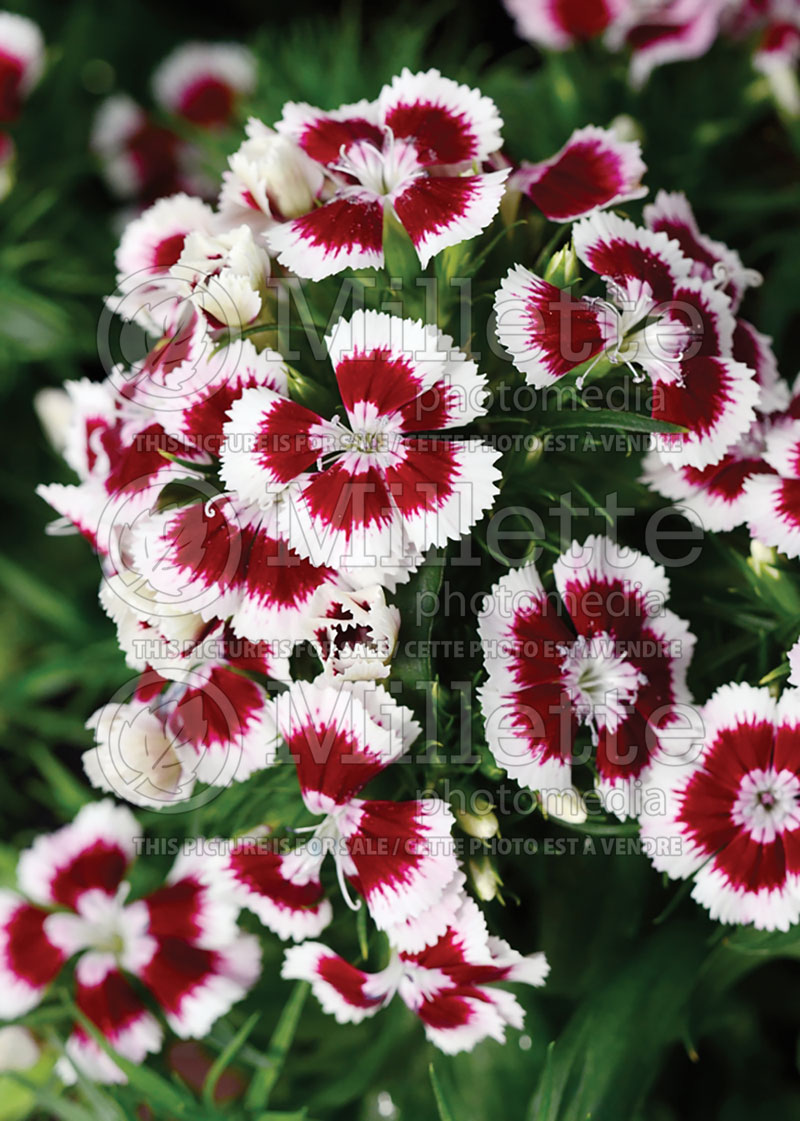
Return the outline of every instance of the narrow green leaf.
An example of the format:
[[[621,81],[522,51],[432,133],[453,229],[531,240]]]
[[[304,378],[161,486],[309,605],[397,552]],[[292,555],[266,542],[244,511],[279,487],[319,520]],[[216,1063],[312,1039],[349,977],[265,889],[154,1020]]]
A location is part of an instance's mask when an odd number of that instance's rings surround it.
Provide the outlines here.
[[[230,1065],[260,1019],[260,1012],[255,1012],[248,1019],[215,1060],[211,1066],[204,1082],[202,1092],[204,1101],[209,1107],[213,1107],[216,1088],[220,1078],[226,1069]]]
[[[419,259],[409,236],[405,229],[393,214],[389,206],[384,211],[383,242],[385,268],[390,280],[399,280],[404,286],[411,286],[420,272]]]
[[[278,1022],[272,1036],[265,1056],[267,1065],[255,1073],[245,1098],[245,1105],[252,1110],[263,1110],[267,1105],[272,1091],[279,1078],[296,1031],[310,987],[307,982],[303,981],[296,984],[282,1011]]]
[[[77,638],[85,629],[85,621],[70,601],[42,582],[34,574],[21,568],[7,558],[0,556],[0,583],[19,606],[26,609],[46,622],[48,626],[69,633],[72,638]]]
[[[687,431],[684,427],[643,415],[613,410],[593,410],[587,409],[581,412],[566,412],[555,415],[546,414],[544,431],[556,431],[576,429],[610,429],[646,433],[683,433]]]
[[[455,1115],[450,1105],[440,1080],[437,1074],[433,1063],[429,1063],[429,1074],[435,1100],[440,1121],[456,1121]]]

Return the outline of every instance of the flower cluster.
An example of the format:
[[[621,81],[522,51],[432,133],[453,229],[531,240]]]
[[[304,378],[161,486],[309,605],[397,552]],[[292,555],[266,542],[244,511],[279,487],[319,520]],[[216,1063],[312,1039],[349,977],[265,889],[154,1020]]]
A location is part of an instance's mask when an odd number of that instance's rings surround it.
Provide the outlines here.
[[[581,0],[575,3],[558,0],[505,0],[506,7],[515,22],[519,35],[546,50],[564,51],[578,43],[601,37],[610,50],[630,52],[630,81],[636,87],[643,85],[656,67],[673,62],[703,57],[719,36],[753,42],[753,66],[769,80],[777,100],[793,115],[800,115],[800,91],[795,74],[800,53],[800,13],[794,0],[646,0]]]
[[[151,83],[155,112],[148,111],[123,92],[110,97],[101,105],[92,128],[91,147],[100,164],[104,178],[115,197],[145,204],[184,189],[204,196],[213,193],[214,185],[203,171],[202,151],[188,137],[192,131],[229,129],[234,123],[241,101],[253,93],[256,79],[256,61],[248,49],[238,44],[189,42],[175,49],[154,71]]]
[[[139,1062],[162,1043],[158,1009],[177,1034],[198,1036],[257,980],[257,944],[236,927],[239,908],[288,941],[282,976],[308,980],[323,1007],[342,1022],[360,1022],[399,995],[435,1045],[452,1054],[522,1024],[522,1006],[499,982],[542,985],[548,969],[543,953],[519,953],[493,934],[470,892],[455,826],[482,843],[499,828],[494,813],[457,813],[442,794],[441,725],[422,727],[419,687],[402,648],[414,620],[401,613],[399,600],[479,528],[514,474],[489,436],[500,386],[565,387],[575,400],[586,382],[608,375],[651,384],[651,415],[633,418],[661,440],[644,468],[649,486],[715,514],[720,529],[748,520],[760,539],[800,551],[800,432],[767,339],[738,314],[744,293],[761,280],[731,249],[702,234],[683,195],[659,193],[639,224],[612,209],[646,194],[640,146],[595,125],[579,129],[549,161],[513,164],[500,153],[502,121],[492,100],[439,74],[401,72],[375,99],[330,110],[289,103],[273,129],[253,118],[223,177],[215,206],[180,190],[156,201],[126,227],[117,252],[117,287],[107,306],[144,344],[137,355],[108,361],[105,380],[67,383],[68,422],[58,441],[78,482],[39,488],[60,517],[53,529],[80,531],[101,559],[101,601],[135,678],[88,720],[95,741],[82,760],[92,786],[143,808],[199,810],[222,790],[247,781],[255,810],[203,860],[178,862],[164,889],[129,904],[123,885],[136,820],[104,800],[22,856],[18,895],[3,897],[0,929],[4,986],[0,1015],[26,1012],[73,956],[78,1007],[118,1053]],[[688,623],[667,607],[671,588],[664,567],[606,535],[564,542],[552,570],[527,559],[494,582],[472,627],[482,653],[484,751],[452,776],[508,774],[552,811],[552,794],[599,798],[608,812],[687,842],[671,874],[697,874],[697,897],[719,917],[771,926],[794,920],[794,857],[782,860],[784,840],[800,824],[799,783],[787,751],[792,701],[745,700],[726,724],[714,699],[699,726],[686,680],[696,642]],[[405,315],[403,283],[475,273],[486,261],[484,303],[493,306],[490,357],[452,321],[452,300]],[[223,100],[224,65],[203,86],[191,51],[162,71],[157,86],[174,110],[207,125]],[[376,969],[359,968],[317,940],[342,905],[369,918],[360,934]],[[81,1020],[66,1055],[98,1079],[124,1077]],[[512,237],[513,215],[553,221],[558,252],[536,258]],[[287,298],[301,290],[307,302],[296,336],[281,329]],[[641,811],[637,795],[645,781],[664,795],[660,821]],[[737,729],[758,713],[758,747],[740,748]],[[493,249],[504,239],[518,263],[494,269]],[[477,895],[492,880],[470,869]]]
[[[15,13],[0,10],[0,201],[7,195],[13,184],[13,168],[16,150],[12,137],[5,131],[5,127],[16,122],[21,112],[23,103],[41,77],[44,68],[45,54],[44,41],[39,27],[31,20]]]

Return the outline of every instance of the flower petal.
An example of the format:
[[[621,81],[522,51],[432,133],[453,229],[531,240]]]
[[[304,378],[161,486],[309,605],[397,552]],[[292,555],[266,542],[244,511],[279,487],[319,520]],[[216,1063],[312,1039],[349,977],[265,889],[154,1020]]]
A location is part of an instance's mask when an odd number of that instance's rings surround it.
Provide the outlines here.
[[[348,194],[336,197],[309,213],[273,228],[265,234],[270,251],[280,263],[300,277],[318,281],[349,268],[381,268],[383,264],[383,201],[367,191],[353,187]]]
[[[353,803],[341,820],[340,829],[358,878],[359,889],[364,896],[376,926],[384,931],[396,923],[419,917],[428,909],[438,904],[457,872],[454,843],[451,834],[453,816],[448,806],[435,797],[421,801],[406,802],[366,801]]]
[[[535,164],[525,164],[512,178],[512,186],[526,194],[550,221],[566,222],[581,217],[596,209],[614,206],[624,201],[643,197],[648,189],[641,186],[641,179],[647,169],[641,157],[641,147],[638,141],[621,140],[610,130],[590,125],[575,131],[561,150],[548,160]]]
[[[49,913],[31,905],[11,891],[0,889],[0,1020],[11,1020],[28,1012],[40,1002],[49,984],[57,975],[66,959],[62,951],[48,939],[43,926]]]
[[[510,269],[495,297],[495,309],[498,338],[511,357],[515,367],[525,374],[528,384],[541,388],[551,384],[564,374],[599,354],[610,342],[615,341],[616,329],[615,322],[600,302],[571,296],[569,292],[550,284],[519,264]]]
[[[502,122],[494,102],[477,91],[443,76],[435,69],[413,74],[406,68],[381,91],[379,104],[383,122],[396,139],[407,139],[414,143],[420,162],[424,164],[455,165],[467,162],[481,162],[500,147]]]
[[[395,981],[387,972],[370,974],[356,968],[322,944],[314,942],[305,942],[301,945],[289,948],[285,953],[281,976],[288,979],[309,981],[314,994],[325,1011],[334,1016],[338,1023],[359,1023],[365,1018],[373,1015],[387,1003],[395,988]]]
[[[164,1033],[155,1018],[146,1008],[128,980],[117,970],[112,955],[90,953],[80,959],[76,968],[76,1004],[84,1014],[100,1031],[119,1054],[137,1064],[144,1063],[148,1054],[160,1052]],[[102,1083],[123,1083],[128,1080],[119,1067],[81,1025],[76,1025],[66,1045],[66,1054],[57,1065],[58,1072],[68,1085],[77,1080],[72,1064],[86,1077]]]
[[[86,805],[71,823],[52,833],[38,836],[31,847],[21,854],[18,869],[19,888],[31,899],[42,904],[54,904],[73,909],[84,892],[97,889],[110,896],[115,894],[135,854],[135,839],[141,836],[141,828],[129,810],[107,800]]]
[[[402,185],[391,197],[397,216],[409,235],[418,255],[423,270],[434,256],[444,249],[475,237],[488,226],[499,209],[509,169],[480,175],[445,177],[440,176],[415,178],[406,185]]]
[[[573,230],[573,241],[576,253],[586,265],[613,285],[615,303],[619,294],[623,301],[637,302],[644,287],[656,304],[671,300],[675,283],[691,274],[691,261],[683,255],[678,244],[672,241],[663,233],[654,233],[612,213],[596,212],[590,216],[577,222]]]
[[[289,874],[296,862],[289,862],[276,845],[264,836],[253,840],[241,839],[225,859],[225,866],[236,900],[255,914],[263,924],[283,939],[299,941],[318,936],[334,917],[330,901],[324,897],[318,867],[301,883],[289,878]]]
[[[172,1030],[182,1038],[199,1038],[206,1035],[215,1021],[246,995],[260,974],[260,950],[257,938],[241,933],[225,947],[213,950],[203,949],[171,936],[165,936],[157,940],[157,949],[151,961],[140,973],[140,977],[159,1003]]]
[[[652,416],[656,419],[683,426],[688,430],[686,434],[672,434],[660,437],[660,450],[666,462],[686,465],[700,469],[718,463],[755,420],[759,391],[753,370],[729,358],[697,356],[681,362],[681,381],[657,386],[653,396]]]
[[[284,105],[282,118],[275,126],[278,132],[293,139],[313,159],[323,164],[334,164],[339,161],[342,150],[357,142],[367,140],[380,149],[383,142],[383,134],[377,102],[362,101],[343,106],[336,110],[328,111],[315,108],[306,103],[289,102]]]
[[[762,283],[762,277],[754,270],[745,268],[738,253],[724,244],[700,232],[692,209],[684,193],[659,190],[653,203],[644,207],[644,222],[650,230],[662,232],[677,242],[683,253],[692,263],[692,274],[722,284],[735,313],[746,288]]]
[[[288,691],[275,699],[276,721],[294,759],[304,800],[313,813],[326,813],[350,801],[370,780],[405,751],[403,731],[407,724],[408,710],[399,707],[386,691],[372,682],[336,686],[294,682]]]

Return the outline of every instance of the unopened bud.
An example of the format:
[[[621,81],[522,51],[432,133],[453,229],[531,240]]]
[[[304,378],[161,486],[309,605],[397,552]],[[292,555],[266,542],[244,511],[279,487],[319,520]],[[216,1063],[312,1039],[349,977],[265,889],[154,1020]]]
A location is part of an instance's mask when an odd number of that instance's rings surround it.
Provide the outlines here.
[[[759,576],[768,576],[778,580],[780,574],[775,566],[778,558],[778,552],[776,548],[767,546],[754,539],[751,543],[750,552],[748,563],[752,570]]]
[[[543,792],[542,797],[542,811],[546,816],[553,817],[567,824],[579,825],[587,820],[587,811],[585,802],[581,794],[574,788],[569,788],[565,790],[554,790]]]
[[[481,901],[488,902],[498,897],[502,881],[496,869],[487,855],[475,860],[470,860],[469,865],[470,876],[476,895]]]
[[[579,280],[580,271],[578,259],[571,241],[570,244],[556,251],[550,260],[545,270],[544,279],[559,288],[565,288]]]
[[[487,840],[495,836],[499,830],[499,822],[493,810],[492,804],[486,799],[479,796],[475,799],[472,811],[454,809],[454,814],[459,825],[466,834],[481,840]]]

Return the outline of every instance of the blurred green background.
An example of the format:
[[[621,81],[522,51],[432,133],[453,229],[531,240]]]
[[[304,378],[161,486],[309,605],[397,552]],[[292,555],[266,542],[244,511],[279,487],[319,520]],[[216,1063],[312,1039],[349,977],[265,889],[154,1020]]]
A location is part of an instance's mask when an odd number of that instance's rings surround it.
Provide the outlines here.
[[[31,403],[37,390],[80,376],[101,377],[95,338],[103,296],[113,289],[114,220],[120,206],[106,191],[87,146],[92,117],[104,96],[122,90],[148,105],[151,70],[174,46],[188,39],[240,40],[259,57],[259,88],[248,109],[271,124],[288,98],[329,106],[373,95],[398,70],[432,65],[496,98],[505,121],[506,148],[513,159],[550,156],[577,126],[630,114],[641,130],[651,195],[660,187],[685,190],[705,231],[728,242],[766,278],[742,312],[773,338],[783,376],[792,381],[800,365],[800,130],[778,117],[743,48],[719,43],[704,60],[659,69],[641,95],[627,89],[624,62],[595,47],[547,59],[516,39],[502,6],[431,3],[342,7],[295,0],[290,6],[234,0],[215,8],[125,0],[34,0],[12,7],[39,22],[48,46],[48,68],[12,132],[18,148],[17,184],[0,208],[0,376],[5,546],[0,565],[0,720],[5,780],[0,786],[4,873],[32,834],[66,820],[90,795],[81,778],[80,753],[88,744],[85,719],[129,674],[95,598],[100,570],[81,538],[44,536],[52,512],[33,494],[36,483],[70,477],[41,434]],[[525,903],[492,904],[492,922],[514,941],[546,949],[554,968],[544,994],[522,997],[530,1009],[524,1033],[454,1060],[434,1056],[442,1094],[455,1121],[646,1121],[795,1121],[799,1116],[800,936],[736,934],[727,942],[688,899],[680,898],[668,924],[655,921],[670,898],[642,856],[510,861],[502,870],[510,894]],[[308,1107],[309,1117],[352,1119],[437,1117],[427,1066],[433,1056],[412,1018],[398,1005],[363,1027],[339,1028],[308,1001],[270,1107],[279,1111]],[[698,695],[729,678],[766,672],[775,662],[768,645],[787,623],[785,602],[743,564],[747,540],[710,546],[700,585],[678,591],[674,607],[712,635],[698,677]],[[292,989],[276,978],[280,947],[271,942],[264,982],[237,1016],[261,1012],[251,1046],[264,1048]],[[241,137],[233,130],[209,146],[208,161],[218,174]],[[130,1089],[121,1116],[141,1116],[142,1090]],[[52,1101],[35,1116],[81,1117]],[[719,619],[742,621],[736,648]],[[115,1116],[103,1097],[86,1116]],[[225,1028],[212,1045],[225,1046]]]

